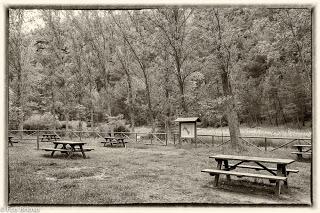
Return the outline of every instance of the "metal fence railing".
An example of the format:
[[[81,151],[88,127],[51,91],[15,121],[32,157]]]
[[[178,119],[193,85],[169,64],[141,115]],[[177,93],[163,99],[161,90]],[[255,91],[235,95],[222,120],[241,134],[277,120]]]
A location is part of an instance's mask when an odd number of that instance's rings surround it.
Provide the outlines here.
[[[150,145],[161,145],[166,146],[170,145],[183,144],[185,140],[179,140],[179,133],[173,133],[169,134],[165,133],[130,132],[113,132],[87,131],[65,130],[8,130],[8,135],[14,136],[17,139],[26,143],[32,143],[36,142],[37,149],[39,149],[41,141],[42,134],[55,134],[61,138],[82,141],[91,138],[95,140],[100,139],[104,140],[104,137],[112,135],[116,136],[119,135],[126,138],[129,142],[136,143],[140,143]],[[311,138],[300,138],[278,137],[247,136],[240,136],[240,142],[244,143],[257,149],[261,151],[273,151],[286,146],[290,145],[303,143],[307,144],[311,144]],[[212,146],[219,147],[230,142],[230,136],[226,135],[220,135],[198,134],[196,141],[192,141],[196,146],[199,145]]]

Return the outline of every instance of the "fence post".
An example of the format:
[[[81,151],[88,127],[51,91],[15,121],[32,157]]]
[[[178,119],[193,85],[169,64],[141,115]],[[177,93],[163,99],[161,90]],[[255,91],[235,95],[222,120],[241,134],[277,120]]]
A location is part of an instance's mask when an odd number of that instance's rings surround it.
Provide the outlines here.
[[[214,135],[212,135],[212,145],[214,145]]]
[[[79,131],[79,136],[81,142],[82,139],[82,133],[83,132]]]
[[[151,146],[152,144],[153,134],[151,134]]]
[[[267,138],[265,136],[264,146],[265,144],[265,151],[267,151]]]
[[[37,150],[39,150],[39,128],[37,131]]]
[[[165,135],[166,145],[167,147],[167,141],[168,137],[167,133]]]
[[[175,133],[173,133],[173,140],[175,146]]]
[[[138,133],[135,133],[135,139],[137,143],[138,140]]]

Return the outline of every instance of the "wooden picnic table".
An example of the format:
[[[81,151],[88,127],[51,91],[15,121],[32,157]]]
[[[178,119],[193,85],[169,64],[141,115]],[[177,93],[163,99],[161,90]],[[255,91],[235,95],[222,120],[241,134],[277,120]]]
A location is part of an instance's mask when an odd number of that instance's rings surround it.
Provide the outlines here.
[[[41,142],[47,142],[56,141],[61,138],[57,135],[55,134],[43,134],[41,138]]]
[[[8,136],[8,141],[11,146],[13,146],[13,143],[19,143],[16,141],[11,140],[15,137],[12,136]]]
[[[286,189],[288,188],[288,180],[287,180],[289,172],[296,173],[299,171],[292,169],[288,169],[287,166],[295,161],[291,159],[267,158],[261,157],[243,156],[229,155],[216,155],[208,157],[217,160],[217,169],[206,169],[201,172],[205,172],[215,176],[215,185],[218,186],[219,175],[223,174],[227,176],[227,180],[230,181],[231,179],[230,177],[231,175],[239,177],[252,177],[256,178],[269,179],[270,182],[276,182],[275,192],[278,196],[280,194],[281,184],[282,180]],[[253,169],[257,171],[268,171],[269,175],[253,173],[247,173],[231,171],[238,168]],[[277,167],[270,167],[265,164],[275,164]],[[245,165],[242,163],[252,163],[255,165]],[[236,162],[232,164],[230,161]],[[222,165],[224,166],[222,169]]]
[[[85,152],[93,150],[92,148],[83,148],[83,146],[87,143],[83,142],[65,141],[53,141],[52,143],[54,144],[54,148],[44,148],[43,150],[47,151],[51,151],[51,157],[53,157],[53,156],[56,151],[61,151],[59,152],[67,154],[68,157],[70,157],[76,152],[81,152],[83,156],[83,158],[86,158]],[[57,147],[61,144],[60,148]]]
[[[297,153],[295,150],[295,152],[291,152],[291,154],[297,154],[298,158],[298,159],[302,159],[303,158],[303,154],[308,155],[312,155],[312,145],[308,144],[297,144],[299,145],[294,145],[292,146],[298,149]]]
[[[109,136],[111,137],[105,137],[105,141],[100,142],[104,144],[104,147],[109,144],[112,146],[115,144],[122,144],[124,148],[125,147],[127,146],[125,145],[127,142],[123,140],[126,138],[122,137],[113,137]]]

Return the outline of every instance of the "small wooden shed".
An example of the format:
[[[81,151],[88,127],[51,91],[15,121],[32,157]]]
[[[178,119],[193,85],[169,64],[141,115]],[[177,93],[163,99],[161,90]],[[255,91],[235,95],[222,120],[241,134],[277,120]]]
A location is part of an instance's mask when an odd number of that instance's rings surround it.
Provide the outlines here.
[[[197,122],[200,122],[200,119],[197,117],[187,117],[183,118],[178,118],[174,121],[177,122],[179,122],[179,143],[181,142],[181,138],[185,138],[194,139],[196,144],[197,134],[197,130],[196,126]]]

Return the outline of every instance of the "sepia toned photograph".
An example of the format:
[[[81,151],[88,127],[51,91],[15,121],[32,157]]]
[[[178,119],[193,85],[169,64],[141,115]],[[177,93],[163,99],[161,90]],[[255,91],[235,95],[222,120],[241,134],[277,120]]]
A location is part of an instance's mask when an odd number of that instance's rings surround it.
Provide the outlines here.
[[[283,7],[258,5],[244,6],[187,5],[147,6],[85,6],[23,6],[6,7],[6,108],[7,190],[8,206],[213,206],[228,206],[243,205],[251,207],[270,206],[313,207],[313,202],[313,95],[313,25],[314,7],[293,5]]]

